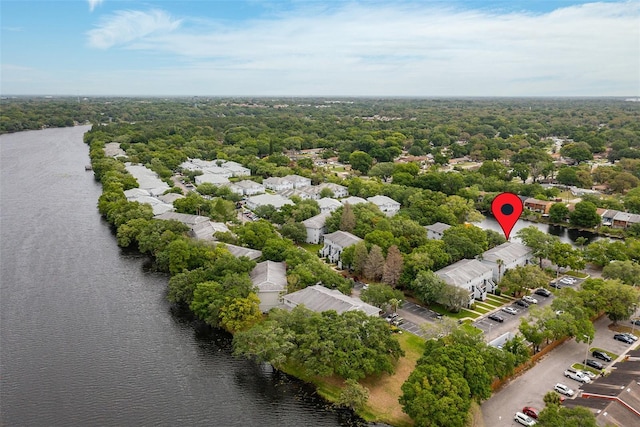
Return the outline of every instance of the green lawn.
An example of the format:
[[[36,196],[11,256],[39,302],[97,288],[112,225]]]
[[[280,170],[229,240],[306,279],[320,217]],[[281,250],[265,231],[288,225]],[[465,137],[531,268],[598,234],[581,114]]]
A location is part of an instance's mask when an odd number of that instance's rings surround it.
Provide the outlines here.
[[[507,302],[510,302],[508,301],[504,302],[506,301],[493,300],[487,299],[487,300],[480,302],[482,303],[476,302],[476,306],[481,305],[479,306],[484,306],[492,308],[497,308],[503,305]]]
[[[321,250],[323,246],[322,244],[317,244],[301,243],[299,246],[311,253],[311,254],[318,255],[320,249]]]
[[[484,314],[485,314],[493,310],[492,306],[491,308],[480,307],[476,304],[474,311]]]
[[[461,309],[459,313],[453,313],[449,312],[446,308],[438,304],[433,304],[428,307],[436,312],[449,317],[457,319],[462,319],[466,317],[472,318],[474,319],[478,317],[478,315],[472,312],[465,309]]]

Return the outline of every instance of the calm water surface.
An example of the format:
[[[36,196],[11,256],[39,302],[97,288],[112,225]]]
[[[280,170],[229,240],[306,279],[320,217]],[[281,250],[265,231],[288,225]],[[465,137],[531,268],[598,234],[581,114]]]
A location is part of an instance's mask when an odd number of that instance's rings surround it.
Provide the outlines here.
[[[361,425],[359,420],[344,412],[334,411],[313,393],[312,389],[286,376],[232,355],[229,335],[198,327],[181,315],[174,313],[164,298],[168,277],[149,271],[146,257],[119,249],[110,227],[99,216],[96,206],[102,188],[83,167],[89,163],[88,148],[81,140],[88,127],[25,132],[0,136],[0,334],[0,426],[326,426]]]

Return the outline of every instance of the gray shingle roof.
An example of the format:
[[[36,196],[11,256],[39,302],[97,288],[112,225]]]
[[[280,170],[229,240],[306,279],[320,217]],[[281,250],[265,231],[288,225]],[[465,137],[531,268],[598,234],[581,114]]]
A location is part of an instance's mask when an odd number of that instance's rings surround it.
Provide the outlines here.
[[[440,277],[449,284],[457,286],[465,285],[482,275],[486,273],[492,272],[492,268],[488,265],[482,263],[475,259],[464,259],[435,272]]]
[[[265,262],[258,263],[251,272],[250,276],[253,283],[260,291],[280,291],[285,290],[287,285],[286,272],[286,266],[284,262],[263,261]]]
[[[327,217],[331,214],[327,212],[326,213],[322,213],[303,221],[302,222],[303,225],[308,228],[316,228],[320,229],[320,228],[324,227]]]
[[[451,228],[451,226],[447,224],[439,222],[435,223],[424,227],[428,230],[438,233],[442,233],[446,230],[450,228]]]
[[[324,237],[325,242],[328,240],[343,248],[356,244],[364,240],[359,237],[347,232],[338,230],[338,231],[329,234],[325,234]]]
[[[506,242],[504,243],[484,252],[482,256],[483,260],[494,262],[496,262],[499,258],[507,264],[519,259],[531,253],[531,249],[524,245],[516,242]]]
[[[295,305],[303,305],[307,308],[313,311],[318,312],[333,310],[340,314],[349,311],[358,310],[363,311],[369,315],[376,316],[380,313],[380,308],[365,303],[359,299],[347,296],[336,290],[332,290],[320,285],[314,285],[298,291],[284,296],[284,300],[292,302]]]

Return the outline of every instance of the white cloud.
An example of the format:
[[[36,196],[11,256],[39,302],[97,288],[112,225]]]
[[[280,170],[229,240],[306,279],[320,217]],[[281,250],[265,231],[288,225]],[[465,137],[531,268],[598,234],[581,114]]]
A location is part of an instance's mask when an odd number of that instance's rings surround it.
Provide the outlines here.
[[[103,3],[103,0],[88,0],[89,6],[89,8],[91,12],[99,5]]]
[[[120,11],[106,18],[102,19],[100,25],[96,28],[88,32],[89,42],[90,46],[102,49],[106,49],[115,46],[135,42],[140,39],[154,35],[168,33],[176,29],[180,26],[180,21],[172,19],[166,12],[159,10],[152,10],[148,12],[125,10],[127,11]]]
[[[466,10],[421,4],[395,4],[371,3],[309,7],[305,2],[301,9],[272,17],[232,24],[216,21],[204,22],[201,17],[177,19],[162,11],[124,11],[111,16],[89,33],[89,45],[103,49],[115,46],[163,54],[181,65],[170,68],[154,67],[153,76],[147,74],[148,81],[165,81],[161,90],[171,88],[178,94],[199,92],[208,94],[295,95],[513,96],[521,95],[640,95],[640,1],[615,3],[594,3],[568,7],[544,14]]]

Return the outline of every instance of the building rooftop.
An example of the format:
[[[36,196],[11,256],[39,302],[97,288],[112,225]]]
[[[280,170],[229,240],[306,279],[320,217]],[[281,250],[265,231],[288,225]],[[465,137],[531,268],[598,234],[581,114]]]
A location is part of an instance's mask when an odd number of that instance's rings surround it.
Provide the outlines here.
[[[482,260],[496,263],[499,259],[508,264],[532,253],[531,249],[521,243],[515,242],[506,242],[482,253]]]
[[[451,226],[447,224],[439,222],[435,223],[424,227],[428,230],[438,233],[442,233],[448,229],[452,227]]]
[[[263,261],[265,262],[258,263],[251,272],[250,276],[253,283],[260,291],[281,291],[285,290],[287,285],[286,270],[286,266],[284,262]]]
[[[350,297],[343,294],[337,290],[332,290],[320,285],[314,285],[299,291],[286,295],[285,300],[290,301],[296,305],[303,305],[307,308],[315,312],[321,312],[330,310],[334,310],[339,314],[349,311],[358,310],[363,311],[371,316],[377,316],[380,312],[379,308],[366,303],[357,298]]]
[[[286,205],[293,205],[294,203],[290,200],[278,194],[263,194],[259,195],[252,196],[247,199],[247,203],[254,204],[260,206],[272,205],[274,208],[279,209]]]
[[[383,205],[387,204],[400,205],[400,203],[387,196],[381,195],[378,195],[367,198],[367,201],[371,202],[377,205]]]
[[[322,213],[303,221],[302,222],[303,225],[308,228],[319,228],[317,229],[324,227],[327,217],[331,214],[327,212],[326,213]]]
[[[343,248],[356,244],[364,240],[352,234],[344,231],[338,230],[338,231],[324,235],[325,242],[330,241]]]
[[[440,277],[449,284],[457,286],[465,285],[484,274],[492,272],[492,268],[489,266],[475,259],[464,259],[457,262],[435,272]]]
[[[340,201],[343,205],[347,203],[353,206],[362,203],[368,203],[366,202],[368,201],[363,198],[354,196],[350,196],[348,197],[340,200]]]
[[[227,250],[234,256],[238,258],[244,256],[252,260],[259,259],[262,255],[261,251],[234,245],[230,244],[224,244]]]
[[[189,226],[193,226],[197,224],[209,221],[208,217],[196,215],[174,212],[166,212],[159,215],[154,216],[155,219],[166,220],[175,220]]]

